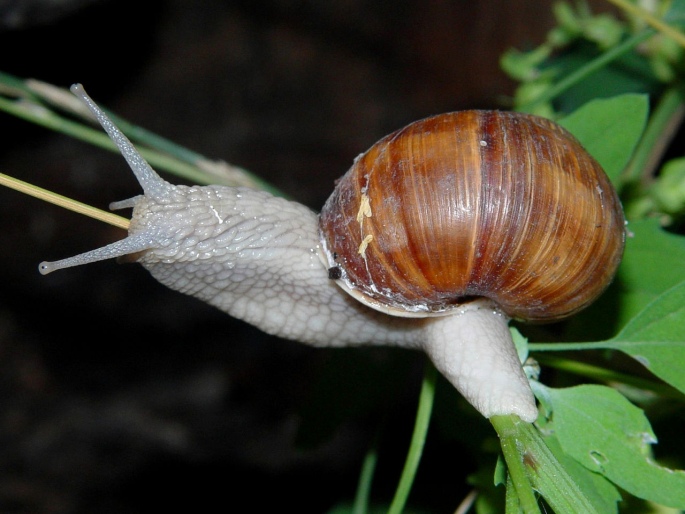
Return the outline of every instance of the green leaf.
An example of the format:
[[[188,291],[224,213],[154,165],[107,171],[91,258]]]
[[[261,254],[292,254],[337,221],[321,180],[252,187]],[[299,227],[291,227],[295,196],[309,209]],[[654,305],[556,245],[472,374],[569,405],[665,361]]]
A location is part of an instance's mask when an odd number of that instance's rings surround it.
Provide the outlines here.
[[[511,478],[509,477],[506,483],[505,510],[505,514],[522,514],[524,511],[521,505],[519,497],[515,487]]]
[[[529,52],[522,52],[512,48],[504,52],[500,60],[500,64],[503,71],[516,80],[521,81],[528,81],[532,80],[540,74],[537,68],[549,55],[552,50],[545,45],[543,45]]]
[[[528,342],[527,338],[522,335],[517,328],[512,326],[510,330],[516,349],[519,359],[522,364],[526,362],[529,354],[528,347]]]
[[[634,496],[668,506],[685,509],[685,472],[671,470],[660,466],[651,458],[650,445],[657,441],[649,422],[643,412],[615,390],[604,386],[582,385],[565,389],[547,389],[553,405],[553,429],[564,451],[590,470],[602,474]]]
[[[588,40],[597,44],[601,49],[606,50],[616,46],[620,43],[625,31],[622,23],[612,16],[607,14],[600,14],[589,19],[585,22],[583,29],[584,35]]]
[[[661,212],[672,214],[676,214],[682,212],[685,207],[685,158],[677,158],[666,163],[661,170],[657,179],[651,187],[650,192]]]
[[[590,498],[550,450],[537,428],[533,425],[522,421],[514,415],[508,416],[494,416],[489,419],[499,436],[508,471],[508,476],[516,487],[511,487],[508,480],[507,487],[507,501],[509,497],[509,491],[514,488],[524,511],[529,512],[537,512],[535,499],[526,498],[531,487],[542,495],[556,514],[603,514],[602,505],[595,505],[595,498]]]
[[[591,306],[569,320],[566,325],[566,337],[570,340],[584,341],[610,339],[653,301],[676,284],[685,281],[685,237],[672,234],[663,230],[656,219],[648,219],[629,223],[624,256],[615,281],[603,295]]]
[[[545,442],[560,463],[583,492],[590,500],[600,513],[605,514],[612,514],[616,513],[618,509],[617,502],[621,500],[621,495],[611,482],[602,475],[598,473],[594,472],[583,466],[576,460],[572,458],[564,452],[557,438],[551,433],[544,437]]]
[[[681,342],[685,341],[685,294],[685,282],[681,282],[663,294],[646,308],[629,323],[625,327],[614,339],[620,341],[655,342]]]
[[[617,349],[630,355],[641,363],[656,375],[685,393],[685,374],[682,369],[682,365],[685,361],[685,282],[682,282],[662,295],[628,323],[622,331],[606,343],[607,347]]]
[[[493,485],[497,486],[502,485],[506,485],[507,475],[506,464],[500,454],[496,462],[495,470],[493,476]]]
[[[685,0],[672,0],[668,10],[664,17],[664,21],[673,24],[685,24]]]
[[[620,289],[620,317],[619,326],[623,326],[660,295],[685,279],[685,237],[668,233],[660,227],[657,220],[650,219],[630,223],[627,228],[631,235],[627,238],[625,254],[618,272],[617,284]]]
[[[618,184],[619,175],[628,162],[643,132],[647,119],[649,107],[647,95],[638,94],[624,94],[613,98],[592,100],[561,120],[560,124],[575,135],[588,152],[598,161],[614,184]]]
[[[599,98],[608,99],[626,94],[660,94],[664,83],[659,83],[649,62],[635,51],[635,47],[655,33],[650,28],[635,33],[622,41],[619,45],[603,52],[598,51],[597,45],[584,39],[579,39],[566,51],[560,53],[549,63],[554,69],[558,80],[553,87],[555,91],[554,104],[558,113],[571,113],[589,102]]]

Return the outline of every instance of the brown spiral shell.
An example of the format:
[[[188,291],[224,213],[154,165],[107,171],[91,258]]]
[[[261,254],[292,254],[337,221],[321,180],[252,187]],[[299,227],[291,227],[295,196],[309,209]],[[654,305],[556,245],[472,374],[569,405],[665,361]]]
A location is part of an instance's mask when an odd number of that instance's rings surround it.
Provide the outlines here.
[[[385,137],[356,159],[351,169],[337,183],[320,216],[321,237],[331,276],[352,294],[374,308],[402,316],[441,315],[475,296],[491,298],[510,317],[534,321],[552,321],[571,315],[591,303],[610,283],[622,257],[626,224],[617,194],[600,166],[565,129],[547,119],[519,113],[492,111],[462,111],[426,118]]]

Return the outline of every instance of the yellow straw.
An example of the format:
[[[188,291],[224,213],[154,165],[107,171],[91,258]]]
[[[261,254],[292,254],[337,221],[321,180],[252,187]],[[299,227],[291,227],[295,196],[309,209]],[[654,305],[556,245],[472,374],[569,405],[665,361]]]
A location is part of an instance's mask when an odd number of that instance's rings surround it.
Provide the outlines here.
[[[123,217],[96,208],[57,194],[53,192],[19,180],[4,174],[0,173],[0,184],[15,190],[70,210],[87,216],[126,230],[129,228],[130,221]]]

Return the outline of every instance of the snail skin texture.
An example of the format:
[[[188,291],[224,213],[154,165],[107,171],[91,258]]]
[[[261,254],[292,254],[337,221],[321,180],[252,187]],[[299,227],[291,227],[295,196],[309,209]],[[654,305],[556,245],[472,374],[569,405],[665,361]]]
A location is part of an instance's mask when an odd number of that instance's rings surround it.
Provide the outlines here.
[[[484,417],[513,414],[530,423],[538,417],[535,400],[512,341],[507,322],[512,318],[542,322],[565,318],[591,303],[611,282],[623,254],[625,223],[619,199],[601,168],[566,130],[545,119],[523,114],[488,111],[467,111],[440,115],[418,121],[382,139],[356,159],[351,169],[340,180],[319,216],[303,205],[247,188],[216,186],[175,186],[160,178],[78,84],[71,89],[90,109],[126,158],[145,194],[111,205],[111,209],[134,208],[127,239],[62,261],[40,263],[41,273],[121,256],[140,262],[157,280],[171,288],[196,297],[271,334],[317,346],[389,345],[424,350],[438,369]]]

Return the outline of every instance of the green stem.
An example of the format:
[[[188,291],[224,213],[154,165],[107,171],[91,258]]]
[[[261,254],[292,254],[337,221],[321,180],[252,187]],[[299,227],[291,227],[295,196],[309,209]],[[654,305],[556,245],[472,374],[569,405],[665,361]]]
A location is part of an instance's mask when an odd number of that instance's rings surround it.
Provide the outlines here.
[[[506,486],[505,505],[505,514],[520,514],[521,510],[521,504],[518,497],[517,492],[510,474],[507,474]]]
[[[513,484],[521,510],[526,514],[540,514],[540,509],[523,461],[523,451],[519,444],[520,429],[521,419],[514,415],[493,416],[490,420],[500,439],[501,448],[507,465],[508,475],[507,485]],[[506,497],[510,497],[509,490]]]
[[[598,511],[549,449],[534,425],[524,422],[514,415],[494,416],[490,420],[499,436],[510,476],[516,490],[524,514],[540,513],[539,507],[533,491],[538,491],[557,514],[596,514]]]
[[[650,25],[655,29],[678,42],[681,46],[685,47],[685,35],[677,29],[669,25],[665,22],[652,14],[648,11],[637,5],[626,0],[607,0],[621,9],[641,19],[646,23]]]
[[[674,399],[682,401],[684,398],[682,393],[675,389],[665,384],[659,383],[646,379],[629,375],[612,370],[573,360],[545,354],[546,355],[536,355],[536,360],[541,364],[595,380],[608,383],[622,383],[640,389],[652,391],[662,397]]]
[[[61,117],[43,107],[35,105],[31,106],[11,101],[0,97],[0,109],[13,115],[33,123],[70,136],[111,151],[118,152],[117,147],[105,133],[86,126],[79,122],[75,122]],[[192,181],[205,181],[207,176],[195,168],[158,152],[149,149],[137,147],[141,154],[153,167],[167,171]]]
[[[371,486],[377,463],[377,447],[378,437],[376,437],[368,452],[366,454],[363,462],[356,493],[352,508],[352,514],[366,514],[368,510]]]
[[[648,185],[654,177],[654,173],[666,149],[677,132],[685,115],[684,93],[682,85],[678,84],[669,88],[662,94],[651,115],[648,123],[628,166],[624,171],[622,179],[623,183],[639,182],[644,186]]]
[[[226,168],[172,142],[138,127],[114,115],[113,118],[127,136],[152,148],[137,147],[141,154],[156,169],[166,171],[195,183],[202,184],[212,183],[232,186],[241,185],[265,190],[277,196],[287,196],[282,192],[257,176],[243,169],[230,166],[230,177],[222,172]],[[114,152],[119,152],[116,146],[102,131],[94,129],[82,122],[77,122],[60,115],[36,98],[36,92],[27,87],[24,82],[10,75],[0,72],[0,86],[4,86],[11,91],[20,90],[22,95],[18,100],[0,96],[0,109],[14,116]],[[55,86],[45,85],[58,90]]]
[[[605,52],[601,55],[579,68],[574,72],[568,75],[547,90],[535,100],[520,107],[518,110],[524,112],[529,112],[538,105],[550,101],[587,77],[634,48],[639,44],[655,34],[654,29],[647,29],[630,37],[618,45]]]
[[[422,385],[420,393],[418,406],[414,429],[408,453],[402,473],[395,495],[389,508],[388,514],[401,514],[403,510],[410,492],[420,460],[425,442],[432,410],[438,373],[433,364],[426,360]]]
[[[615,349],[615,343],[608,341],[598,341],[594,342],[570,342],[566,343],[562,342],[556,343],[529,343],[528,347],[530,351],[577,351],[588,350],[611,349]]]
[[[222,184],[232,186],[245,186],[267,191],[276,196],[287,197],[286,194],[258,176],[242,168],[209,160],[200,154],[139,126],[133,124],[107,110],[108,115],[124,134],[133,141],[144,145],[155,150],[157,154],[152,154],[154,150],[148,150],[152,155],[152,159],[159,167],[200,184]],[[230,170],[231,176],[221,173],[226,169],[221,166],[227,166]],[[195,176],[188,176],[189,172]]]
[[[170,140],[132,123],[127,120],[120,117],[108,110],[105,112],[126,136],[133,141],[142,143],[150,147],[171,155],[184,162],[191,164],[199,160],[204,159],[202,155],[184,147]]]

